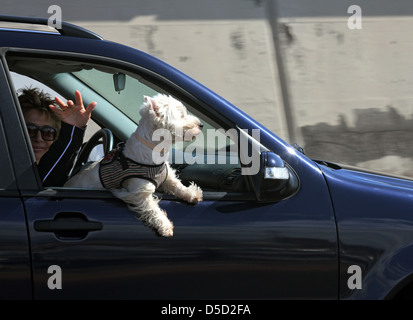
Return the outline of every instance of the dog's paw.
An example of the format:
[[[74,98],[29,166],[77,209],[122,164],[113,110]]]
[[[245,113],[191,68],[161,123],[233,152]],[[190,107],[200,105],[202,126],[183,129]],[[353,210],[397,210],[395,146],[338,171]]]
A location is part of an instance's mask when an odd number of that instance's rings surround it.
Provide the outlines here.
[[[186,201],[192,204],[197,204],[197,203],[202,201],[203,199],[203,194],[202,189],[195,184],[193,183],[191,183],[187,190],[188,191],[186,197]]]
[[[159,234],[163,237],[172,237],[173,235],[173,230],[168,230],[163,233],[161,233]]]
[[[163,237],[172,237],[173,235],[173,228],[174,228],[172,223],[168,226],[157,227],[159,228],[156,230],[159,235]]]

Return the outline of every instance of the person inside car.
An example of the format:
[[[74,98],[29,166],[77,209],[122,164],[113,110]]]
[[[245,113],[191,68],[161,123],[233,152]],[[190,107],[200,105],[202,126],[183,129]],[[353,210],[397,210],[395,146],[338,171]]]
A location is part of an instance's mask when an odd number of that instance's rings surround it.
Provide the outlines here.
[[[86,126],[97,103],[92,101],[85,109],[83,103],[80,91],[75,91],[75,102],[68,100],[66,105],[62,100],[57,97],[53,100],[51,96],[45,92],[37,88],[24,88],[18,97],[31,141],[32,146],[43,187],[55,186],[56,187],[63,186],[67,179],[77,153],[83,142]]]

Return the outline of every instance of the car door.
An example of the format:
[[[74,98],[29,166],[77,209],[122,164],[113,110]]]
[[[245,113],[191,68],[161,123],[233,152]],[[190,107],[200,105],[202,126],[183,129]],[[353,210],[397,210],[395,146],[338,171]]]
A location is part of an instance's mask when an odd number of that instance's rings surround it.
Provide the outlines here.
[[[173,238],[161,238],[138,221],[122,202],[112,197],[108,192],[49,190],[25,198],[32,254],[35,298],[80,298],[198,299],[285,298],[335,298],[337,293],[337,260],[332,221],[323,216],[323,210],[327,209],[309,202],[306,211],[292,199],[273,204],[260,204],[254,201],[232,200],[221,200],[218,195],[205,194],[205,200],[194,207],[173,199],[161,199],[161,207],[165,209],[176,227]],[[60,271],[56,274],[52,266],[57,266]],[[313,194],[315,199],[319,199],[318,194]]]
[[[317,167],[303,157],[289,150],[290,158],[282,160],[300,183],[295,193],[285,198],[275,194],[260,200],[256,191],[262,187],[264,168],[247,178],[253,187],[229,192],[211,188],[206,190],[203,201],[195,205],[189,205],[171,196],[159,194],[161,207],[167,212],[175,227],[174,237],[168,238],[159,237],[137,219],[124,203],[105,190],[57,188],[43,189],[40,185],[34,163],[26,163],[27,170],[24,177],[16,176],[16,182],[27,181],[20,190],[24,204],[30,241],[33,282],[33,295],[35,299],[73,298],[78,299],[126,299],[214,299],[315,298],[337,298],[338,286],[338,264],[336,231],[331,203],[325,182]],[[213,170],[206,166],[189,166],[193,176],[211,177],[215,174],[222,175],[222,166]],[[267,145],[258,143],[261,149],[279,157],[270,151],[285,148],[266,138]],[[219,124],[222,119],[215,118],[210,110],[205,116],[201,109],[198,114]],[[226,104],[208,107],[221,111],[221,117],[225,117]],[[158,77],[156,87],[162,87],[162,79]],[[165,80],[164,89],[171,86],[170,81]],[[29,149],[29,139],[25,139],[25,147]],[[229,182],[234,177],[224,174]],[[18,127],[25,132],[20,122]],[[243,125],[249,127],[246,119]],[[235,127],[226,129],[242,130]],[[182,169],[183,177],[187,169]]]

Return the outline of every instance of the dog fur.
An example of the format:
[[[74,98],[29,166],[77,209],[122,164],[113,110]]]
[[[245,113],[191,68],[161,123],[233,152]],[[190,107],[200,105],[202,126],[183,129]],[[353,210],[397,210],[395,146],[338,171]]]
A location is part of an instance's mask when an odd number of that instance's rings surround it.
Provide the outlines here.
[[[182,103],[170,96],[159,94],[153,97],[144,96],[144,102],[140,110],[141,118],[136,130],[125,143],[123,151],[124,156],[136,162],[147,165],[158,165],[165,162],[168,171],[165,181],[161,184],[159,189],[164,192],[175,196],[191,204],[195,204],[202,200],[203,195],[201,189],[193,183],[187,187],[182,184],[166,160],[174,142],[178,139],[189,141],[202,131],[202,124],[198,118],[189,114]],[[173,223],[169,220],[165,211],[160,208],[158,204],[159,200],[154,194],[156,187],[153,183],[145,179],[134,177],[123,182],[121,188],[110,190],[116,197],[127,203],[129,207],[143,223],[152,228],[161,236],[168,237],[173,235]],[[99,175],[100,160],[95,162],[74,176],[66,183],[64,187],[91,188],[103,188]],[[163,141],[154,141],[154,133],[164,129]]]

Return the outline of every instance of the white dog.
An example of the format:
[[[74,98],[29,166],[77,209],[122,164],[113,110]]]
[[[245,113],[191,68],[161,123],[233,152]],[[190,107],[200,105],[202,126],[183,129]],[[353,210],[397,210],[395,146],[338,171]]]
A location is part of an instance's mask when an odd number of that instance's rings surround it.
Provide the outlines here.
[[[174,171],[166,161],[173,143],[177,140],[190,141],[202,131],[202,124],[198,118],[189,114],[183,104],[170,96],[159,94],[151,98],[146,96],[140,111],[141,117],[137,130],[130,137],[123,146],[119,146],[99,161],[95,162],[71,178],[64,186],[68,187],[91,188],[107,188],[117,197],[127,203],[130,209],[135,212],[142,222],[154,229],[162,236],[173,236],[173,224],[167,217],[166,212],[161,209],[158,204],[159,200],[154,194],[155,190],[159,187],[165,192],[182,199],[189,203],[195,204],[202,200],[202,190],[192,182],[189,187],[184,186],[176,176]]]

